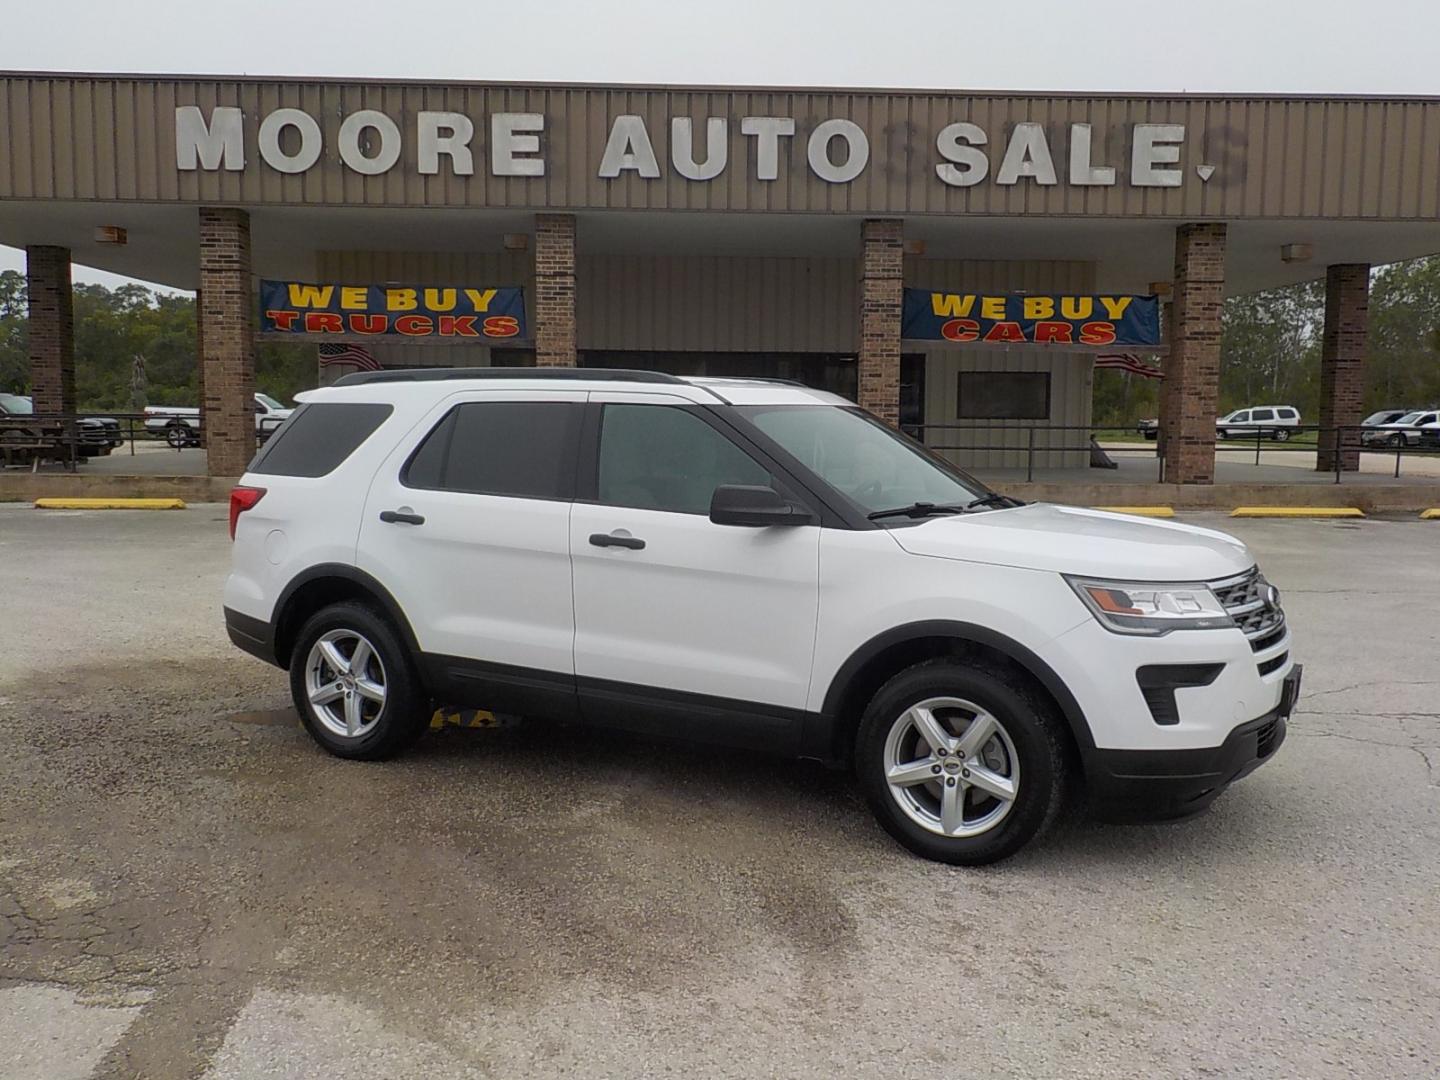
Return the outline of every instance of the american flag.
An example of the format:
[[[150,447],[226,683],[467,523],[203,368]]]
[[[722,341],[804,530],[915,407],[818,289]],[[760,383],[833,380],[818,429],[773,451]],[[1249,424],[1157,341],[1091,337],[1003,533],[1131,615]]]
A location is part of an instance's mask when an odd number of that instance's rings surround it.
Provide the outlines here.
[[[1096,355],[1095,368],[1117,369],[1147,378],[1165,378],[1159,368],[1143,361],[1135,353],[1110,353]]]
[[[319,365],[323,367],[335,365],[349,365],[363,371],[381,371],[381,366],[365,348],[353,344],[331,343],[319,345]]]

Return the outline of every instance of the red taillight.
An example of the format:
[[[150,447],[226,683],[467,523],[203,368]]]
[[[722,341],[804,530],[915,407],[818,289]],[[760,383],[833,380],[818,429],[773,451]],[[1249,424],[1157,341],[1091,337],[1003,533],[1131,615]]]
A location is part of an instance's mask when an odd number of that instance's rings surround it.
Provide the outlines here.
[[[229,535],[233,542],[235,536],[237,524],[240,514],[254,507],[266,493],[266,489],[244,486],[236,486],[231,490],[229,505]]]

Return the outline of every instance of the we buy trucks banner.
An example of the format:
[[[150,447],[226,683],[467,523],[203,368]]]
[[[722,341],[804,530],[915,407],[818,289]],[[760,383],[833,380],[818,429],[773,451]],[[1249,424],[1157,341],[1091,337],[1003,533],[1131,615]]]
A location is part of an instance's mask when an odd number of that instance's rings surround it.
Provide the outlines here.
[[[320,284],[262,280],[260,288],[261,331],[309,336],[350,335],[493,339],[526,338],[525,306],[521,287]]]
[[[1159,345],[1159,302],[1156,296],[1110,295],[957,294],[905,288],[903,300],[902,339],[1019,344],[1105,346],[1114,345],[1151,346]]]

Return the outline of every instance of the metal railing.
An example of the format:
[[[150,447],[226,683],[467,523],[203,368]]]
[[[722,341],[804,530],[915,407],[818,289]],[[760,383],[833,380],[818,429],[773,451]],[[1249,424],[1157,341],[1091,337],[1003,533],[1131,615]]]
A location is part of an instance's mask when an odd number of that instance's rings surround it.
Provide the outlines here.
[[[135,454],[137,443],[164,442],[176,451],[203,444],[203,425],[197,422],[195,426],[172,422],[176,418],[140,412],[82,412],[67,414],[0,414],[0,467],[29,467],[34,472],[43,463],[59,463],[73,472],[82,461],[97,454],[102,446],[107,454],[126,446],[131,457]],[[114,421],[116,427],[99,428],[84,421]],[[257,430],[257,442],[263,442],[275,429]],[[183,438],[167,438],[172,427],[186,433]]]
[[[1156,482],[1165,482],[1164,431],[1156,428],[1156,439],[1145,438],[1138,429],[1104,425],[1033,425],[1021,427],[1013,423],[949,423],[905,425],[905,431],[935,451],[969,453],[1024,453],[1026,481],[1032,483],[1038,458],[1042,468],[1058,454],[1092,453],[1099,448],[1106,455],[1139,455],[1156,457]],[[1253,455],[1254,466],[1263,465],[1262,453],[1308,453],[1317,455],[1317,469],[1322,460],[1338,485],[1345,471],[1357,471],[1359,453],[1394,455],[1394,478],[1401,477],[1403,459],[1413,457],[1440,458],[1440,432],[1392,432],[1355,425],[1336,426],[1302,425],[1287,427],[1227,424],[1228,432],[1244,430],[1243,435],[1215,439],[1217,456],[1236,451]],[[1116,438],[1133,439],[1140,434],[1142,441],[1117,446]],[[1345,469],[1346,460],[1357,456],[1356,467]],[[985,465],[966,465],[973,469],[986,469]]]

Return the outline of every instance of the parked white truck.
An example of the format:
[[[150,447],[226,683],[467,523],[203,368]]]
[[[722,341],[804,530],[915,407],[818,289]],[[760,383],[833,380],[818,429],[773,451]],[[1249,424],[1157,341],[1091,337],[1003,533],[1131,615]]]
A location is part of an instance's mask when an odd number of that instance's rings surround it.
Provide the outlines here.
[[[200,410],[195,407],[151,406],[145,408],[145,428],[153,437],[165,439],[173,447],[180,448],[199,444]],[[267,395],[259,392],[254,394],[256,430],[261,442],[265,441],[293,411]]]

